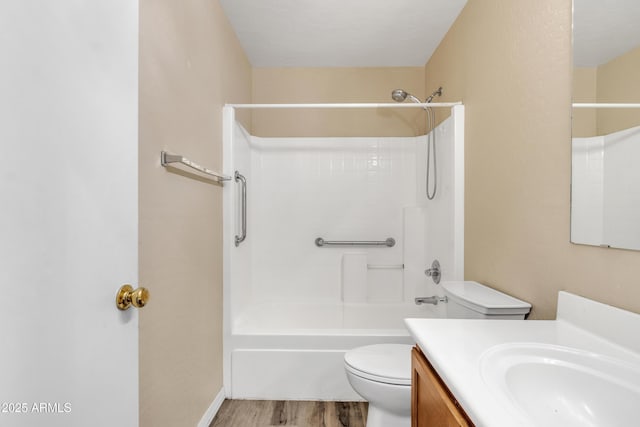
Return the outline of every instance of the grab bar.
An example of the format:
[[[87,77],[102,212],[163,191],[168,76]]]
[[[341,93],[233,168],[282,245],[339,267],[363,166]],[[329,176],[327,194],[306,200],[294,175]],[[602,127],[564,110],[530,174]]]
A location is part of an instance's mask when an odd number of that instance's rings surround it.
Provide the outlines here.
[[[404,269],[404,264],[390,265],[381,265],[367,264],[367,269],[374,270],[378,270],[397,269]]]
[[[242,232],[240,236],[236,235],[235,238],[235,246],[237,247],[245,240],[247,233],[247,223],[246,219],[247,203],[246,190],[247,186],[246,182],[246,178],[237,171],[235,171],[234,177],[236,182],[241,182],[242,186],[242,208],[241,212],[242,224]]]
[[[327,241],[320,237],[315,240],[315,245],[319,247],[328,246],[382,246],[393,247],[396,242],[394,238],[388,238],[384,241]]]
[[[161,151],[161,166],[166,167],[172,163],[179,163],[183,165],[187,166],[195,170],[204,174],[208,175],[218,182],[223,182],[231,179],[231,177],[224,175],[222,175],[214,171],[200,165],[180,155],[171,154],[165,151]]]

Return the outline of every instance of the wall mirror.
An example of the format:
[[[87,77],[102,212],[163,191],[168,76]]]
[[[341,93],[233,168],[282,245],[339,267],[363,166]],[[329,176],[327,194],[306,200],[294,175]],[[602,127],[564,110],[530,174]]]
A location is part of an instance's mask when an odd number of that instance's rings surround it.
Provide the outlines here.
[[[573,65],[572,155],[571,212],[571,243],[640,250],[640,23],[640,0],[573,0]]]

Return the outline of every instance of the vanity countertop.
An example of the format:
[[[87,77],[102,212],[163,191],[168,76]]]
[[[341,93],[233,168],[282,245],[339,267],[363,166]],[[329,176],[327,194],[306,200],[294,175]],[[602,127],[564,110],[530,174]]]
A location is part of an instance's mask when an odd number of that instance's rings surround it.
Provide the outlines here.
[[[640,315],[615,308],[561,291],[559,298],[557,320],[406,319],[405,323],[415,341],[477,427],[549,426],[586,425],[597,425],[604,420],[610,425],[612,413],[617,417],[627,416],[623,411],[606,408],[603,415],[589,406],[589,400],[575,399],[570,395],[575,389],[579,394],[592,383],[581,383],[582,360],[586,360],[587,371],[595,372],[597,386],[600,366],[606,370],[613,365],[614,374],[628,379],[633,392],[630,399],[636,399],[640,392],[640,347],[637,332],[640,328]],[[536,369],[551,370],[550,381],[564,381],[559,392],[557,385],[549,385],[550,394],[545,392],[545,385],[540,383],[544,378]],[[592,399],[598,406],[607,405],[603,400],[612,397],[592,395]],[[604,392],[599,385],[592,393]],[[505,379],[509,376],[510,383],[505,388]],[[572,368],[563,371],[559,364]],[[575,412],[579,405],[584,414]],[[559,360],[549,356],[560,354]],[[623,403],[626,399],[614,399]],[[556,375],[554,369],[560,369]]]

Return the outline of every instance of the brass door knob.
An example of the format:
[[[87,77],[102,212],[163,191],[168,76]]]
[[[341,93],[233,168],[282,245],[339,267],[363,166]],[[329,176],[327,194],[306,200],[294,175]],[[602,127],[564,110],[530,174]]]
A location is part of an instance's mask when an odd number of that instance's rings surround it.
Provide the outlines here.
[[[125,284],[119,290],[116,296],[116,304],[119,310],[126,310],[132,305],[137,308],[143,308],[147,303],[150,296],[148,289],[141,287],[134,290],[131,285]]]

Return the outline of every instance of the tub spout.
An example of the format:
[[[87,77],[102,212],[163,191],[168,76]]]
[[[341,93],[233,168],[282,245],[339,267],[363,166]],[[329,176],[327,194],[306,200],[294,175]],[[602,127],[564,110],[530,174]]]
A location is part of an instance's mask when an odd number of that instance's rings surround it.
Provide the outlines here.
[[[432,296],[428,297],[416,297],[415,299],[415,303],[416,305],[427,304],[431,304],[436,305],[440,302],[444,302],[444,303],[448,302],[448,300],[446,296],[442,297],[438,296]]]

